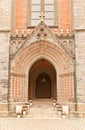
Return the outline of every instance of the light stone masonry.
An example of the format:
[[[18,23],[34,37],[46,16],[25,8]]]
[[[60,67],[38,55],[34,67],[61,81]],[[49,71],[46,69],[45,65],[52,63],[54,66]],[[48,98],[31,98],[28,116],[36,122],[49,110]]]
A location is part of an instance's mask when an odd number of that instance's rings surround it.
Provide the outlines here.
[[[9,50],[10,38],[11,22],[11,0],[0,0],[0,111],[6,111],[8,110],[8,106],[7,101],[8,103],[8,82],[9,78],[8,80],[9,72]]]
[[[84,32],[80,31],[76,31],[75,40],[76,49],[75,47],[76,55],[76,72],[77,86],[77,101],[80,102],[85,103],[85,32],[83,31]]]
[[[8,111],[8,96],[10,96],[11,90],[12,90],[9,85],[10,75],[14,76],[14,79],[12,76],[13,86],[13,93],[15,97],[20,95],[20,89],[24,92],[23,93],[22,99],[25,99],[24,90],[22,87],[20,88],[20,85],[24,86],[23,84],[27,85],[26,88],[26,97],[28,100],[28,92],[27,94],[28,86],[28,75],[25,76],[27,76],[25,82],[24,81],[24,71],[28,61],[29,61],[30,67],[32,63],[33,57],[36,57],[37,60],[37,55],[41,56],[51,60],[53,64],[55,63],[56,69],[57,71],[57,66],[56,64],[59,64],[59,67],[58,72],[60,69],[60,73],[62,69],[62,74],[62,78],[63,74],[67,74],[66,72],[71,72],[67,70],[69,70],[70,68],[70,59],[68,62],[68,59],[72,58],[71,60],[72,64],[71,73],[74,74],[74,65],[73,61],[74,59],[76,63],[75,66],[75,70],[76,76],[75,74],[75,80],[76,84],[73,85],[73,90],[71,87],[73,83],[72,79],[70,78],[64,77],[59,83],[59,77],[57,78],[57,82],[61,85],[62,83],[64,87],[60,86],[60,90],[65,91],[65,93],[61,93],[61,97],[60,97],[64,102],[64,97],[62,97],[67,95],[69,98],[69,103],[70,101],[71,93],[69,93],[75,89],[76,89],[75,93],[76,93],[75,97],[72,98],[72,100],[76,100],[74,98],[78,99],[77,100],[78,105],[77,107],[79,111],[85,111],[85,0],[72,0],[72,21],[73,28],[74,34],[72,41],[69,36],[70,36],[68,30],[66,35],[69,39],[69,43],[65,41],[65,38],[62,43],[63,36],[63,32],[61,31],[59,35],[61,35],[60,39],[60,42],[58,38],[60,36],[53,37],[55,36],[53,35],[57,35],[57,28],[52,34],[53,42],[54,44],[57,38],[57,44],[53,45],[52,42],[50,45],[50,37],[48,37],[51,32],[48,31],[51,29],[47,29],[47,30],[43,35],[44,29],[45,31],[46,26],[39,28],[39,32],[37,32],[38,28],[36,28],[35,33],[36,35],[31,35],[31,31],[29,34],[31,38],[32,36],[31,42],[29,41],[29,37],[27,37],[26,41],[30,42],[31,43],[35,42],[35,44],[31,44],[34,46],[30,46],[27,44],[29,43],[23,44],[28,46],[28,50],[23,51],[24,49],[22,48],[21,47],[23,43],[22,40],[18,39],[18,42],[17,41],[15,42],[15,39],[12,39],[13,41],[10,43],[11,40],[10,37],[11,32],[14,27],[13,26],[13,25],[16,21],[13,22],[13,19],[15,19],[13,12],[14,14],[14,12],[12,8],[14,6],[14,10],[15,10],[15,6],[11,4],[14,2],[11,0],[0,0],[0,110]],[[15,71],[14,75],[9,73],[12,64],[8,63],[12,60],[9,60],[9,51],[11,51],[11,50],[15,51],[13,45],[15,46],[16,52],[21,48],[21,49],[20,52],[22,51],[22,55],[21,53],[18,54],[20,54],[18,58],[16,58],[16,62],[13,61],[15,66]],[[25,20],[24,22],[25,26],[25,30],[29,25],[30,27],[31,19],[31,5],[29,9],[27,9],[27,8],[30,3],[28,0],[25,0],[25,7],[24,11],[25,15]],[[60,9],[59,6],[60,6],[59,2],[61,2],[58,0],[58,23],[59,25],[60,16],[60,12],[59,14]],[[74,39],[75,41],[75,54],[74,56],[74,47],[71,48],[72,50],[70,50],[70,45],[74,45]],[[37,41],[42,40],[43,39],[48,41],[47,43],[45,42],[38,43]],[[59,50],[59,54],[58,52],[59,46],[57,45],[61,45],[62,51]],[[19,68],[23,73],[20,74],[22,75],[17,75],[20,73]],[[9,46],[11,43],[12,48],[9,50]],[[35,38],[34,36],[38,39],[34,42]],[[68,44],[69,48],[65,48],[65,45],[68,47]],[[18,74],[16,71],[17,69],[19,72]],[[58,59],[60,55],[61,59]],[[69,91],[68,95],[66,92]],[[14,36],[17,38],[18,38],[18,36]],[[15,43],[20,43],[18,45]],[[56,31],[56,33],[54,34],[53,33]],[[52,51],[52,46],[53,46],[53,50]],[[55,62],[52,61],[55,59]],[[66,82],[66,81],[70,81],[71,82]],[[20,68],[22,65],[22,69]],[[59,86],[57,86],[58,88],[59,90]],[[15,37],[11,37],[12,38],[14,38]],[[41,39],[38,38],[42,37],[41,38]],[[73,74],[73,78],[74,78],[74,76]],[[59,93],[58,92],[57,97]],[[47,57],[49,56],[50,58]],[[63,70],[65,71],[64,73]],[[27,71],[26,74],[28,73]],[[10,89],[10,94],[9,92]],[[67,59],[66,58],[67,55]]]
[[[85,0],[73,0],[73,11],[74,21],[72,21],[74,24],[74,29],[85,29]]]
[[[7,102],[8,90],[8,79],[9,65],[9,36],[10,36],[9,32],[7,33],[0,33],[0,102]]]
[[[11,28],[11,0],[0,0],[0,30],[10,30]]]

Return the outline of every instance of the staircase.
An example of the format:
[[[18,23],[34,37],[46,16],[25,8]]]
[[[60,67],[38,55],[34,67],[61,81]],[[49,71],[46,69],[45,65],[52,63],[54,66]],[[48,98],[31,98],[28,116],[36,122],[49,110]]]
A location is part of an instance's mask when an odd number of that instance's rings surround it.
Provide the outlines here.
[[[22,117],[26,118],[30,118],[34,119],[38,118],[36,119],[54,119],[60,117],[58,113],[58,110],[57,109],[59,108],[55,107],[54,108],[53,101],[52,100],[46,99],[43,99],[39,100],[34,100],[32,106],[29,107],[29,104],[25,104],[23,107],[23,111],[26,111],[26,115],[24,112]],[[59,109],[61,109],[60,107]]]

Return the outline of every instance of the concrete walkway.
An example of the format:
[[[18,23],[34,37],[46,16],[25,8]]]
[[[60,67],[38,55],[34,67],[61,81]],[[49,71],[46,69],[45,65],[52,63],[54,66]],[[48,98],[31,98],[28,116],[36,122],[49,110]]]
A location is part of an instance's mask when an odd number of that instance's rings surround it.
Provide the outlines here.
[[[28,109],[28,114],[24,116],[24,114],[19,120],[16,116],[14,117],[8,117],[0,118],[0,130],[85,130],[85,118],[80,118],[82,119],[76,118],[64,118],[66,119],[60,118],[62,117],[58,115],[55,107],[53,107],[52,102],[52,100],[41,100],[43,101],[39,100],[35,100],[37,101],[33,101],[33,105]]]
[[[20,118],[21,119],[13,118],[0,118],[0,130],[85,130],[85,119],[58,119],[60,118],[56,119],[34,119]]]
[[[35,100],[33,101],[33,105],[29,108],[27,116],[24,116],[29,118],[32,119],[54,119],[58,117],[56,108],[53,106],[53,104],[52,100],[45,100],[41,99],[43,100]]]

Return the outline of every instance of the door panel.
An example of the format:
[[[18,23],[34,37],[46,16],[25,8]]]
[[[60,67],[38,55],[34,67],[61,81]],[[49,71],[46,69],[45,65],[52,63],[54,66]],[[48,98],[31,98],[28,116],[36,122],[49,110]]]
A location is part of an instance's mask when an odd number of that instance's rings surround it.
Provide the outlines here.
[[[51,82],[50,78],[47,74],[43,73],[42,73],[37,77],[36,84],[36,98],[51,98]]]

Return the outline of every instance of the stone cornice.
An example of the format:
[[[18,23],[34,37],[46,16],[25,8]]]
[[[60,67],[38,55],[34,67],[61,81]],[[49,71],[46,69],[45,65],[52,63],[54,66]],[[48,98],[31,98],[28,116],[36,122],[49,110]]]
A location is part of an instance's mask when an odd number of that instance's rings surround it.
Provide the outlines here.
[[[12,31],[10,30],[0,30],[0,34],[1,32],[4,33],[8,33]]]
[[[75,29],[75,32],[82,32],[80,31],[85,32],[85,29],[81,28],[83,29],[77,29],[79,28]]]

